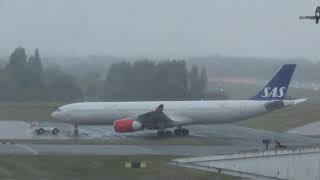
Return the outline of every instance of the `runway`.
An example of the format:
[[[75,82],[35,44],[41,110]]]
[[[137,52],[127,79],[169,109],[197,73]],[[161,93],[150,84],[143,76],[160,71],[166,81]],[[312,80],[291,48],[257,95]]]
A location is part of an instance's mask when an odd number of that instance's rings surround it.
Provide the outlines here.
[[[320,122],[314,122],[312,123],[311,123],[304,125],[300,127],[295,128],[288,131],[290,133],[300,134],[300,135],[320,137]]]
[[[48,154],[87,155],[170,155],[193,156],[203,156],[220,154],[225,153],[232,153],[251,150],[262,150],[265,146],[262,142],[263,139],[268,139],[280,141],[282,145],[290,146],[305,145],[320,144],[320,139],[289,133],[279,133],[268,131],[252,129],[229,124],[217,125],[199,125],[189,126],[190,134],[188,141],[183,144],[178,141],[185,141],[185,137],[175,137],[174,142],[166,141],[156,136],[154,131],[146,131],[124,134],[115,133],[112,126],[80,126],[80,136],[76,137],[72,136],[72,126],[67,124],[50,123],[50,122],[43,123],[39,126],[51,126],[59,128],[61,132],[58,136],[49,134],[41,135],[36,135],[32,134],[32,129],[29,123],[21,121],[0,121],[0,140],[9,142],[17,140],[25,140],[19,144],[0,144],[0,154],[32,154],[36,155],[40,154]],[[89,142],[93,140],[111,140],[104,144],[83,144],[61,143],[62,142],[75,142],[78,140]],[[117,141],[125,140],[129,145],[117,145]],[[40,144],[33,143],[38,140],[45,141]],[[223,143],[214,144],[209,141],[218,141]],[[152,145],[144,143],[146,142],[155,142]],[[199,144],[198,141],[203,141],[207,143]],[[59,140],[54,145],[53,140]],[[170,145],[165,143],[170,142]]]

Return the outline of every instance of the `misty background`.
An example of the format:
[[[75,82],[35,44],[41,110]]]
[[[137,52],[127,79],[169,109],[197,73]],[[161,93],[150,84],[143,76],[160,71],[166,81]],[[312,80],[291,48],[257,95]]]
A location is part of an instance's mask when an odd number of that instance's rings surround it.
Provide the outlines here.
[[[301,15],[313,15],[318,1],[284,0],[280,1],[272,0],[205,0],[201,1],[181,0],[152,1],[148,0],[126,1],[122,0],[112,1],[95,0],[91,1],[71,0],[67,1],[59,0],[54,1],[40,0],[0,0],[0,65],[1,71],[0,86],[1,90],[0,101],[55,101],[110,100],[201,99],[225,99],[230,97],[224,91],[226,83],[261,86],[285,63],[297,63],[298,67],[293,79],[293,87],[320,90],[319,79],[320,59],[317,43],[320,39],[317,35],[319,27],[312,21],[297,19]],[[146,97],[139,95],[150,83],[162,81],[162,87],[173,88],[166,97],[160,91]],[[120,64],[128,68],[112,78],[122,80],[110,95],[107,89],[115,85],[108,85],[112,68]],[[144,82],[139,86],[135,86],[134,91],[123,91],[130,82],[124,80],[134,76],[141,77],[140,81],[130,86]],[[200,90],[192,95],[191,81],[196,84],[201,82]],[[162,71],[162,63],[170,69],[172,65],[178,69],[176,73]],[[150,72],[150,67],[156,71],[170,76],[159,76],[142,72]],[[144,80],[142,75],[153,77],[155,79]]]
[[[174,58],[199,57],[217,55],[230,56],[289,58],[306,58],[314,60],[319,59],[317,43],[320,39],[317,35],[319,28],[311,21],[298,20],[299,15],[313,15],[318,1],[308,0],[304,1],[298,0],[206,0],[199,1],[189,0],[165,0],[161,1],[149,0],[126,1],[122,0],[95,0],[91,1],[81,0],[0,0],[0,53],[4,56],[8,55],[10,51],[18,46],[25,46],[31,54],[31,49],[40,48],[45,56],[71,56],[108,55],[125,57]]]

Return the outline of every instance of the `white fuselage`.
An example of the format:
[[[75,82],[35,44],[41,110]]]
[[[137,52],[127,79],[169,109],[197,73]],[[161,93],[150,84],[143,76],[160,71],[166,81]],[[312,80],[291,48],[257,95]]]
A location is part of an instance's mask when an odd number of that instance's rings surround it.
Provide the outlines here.
[[[63,106],[51,114],[57,120],[70,123],[79,124],[95,125],[102,124],[108,125],[113,123],[115,120],[129,117],[134,117],[155,110],[162,103],[164,106],[163,112],[171,118],[177,125],[200,124],[209,124],[228,123],[243,120],[268,112],[265,105],[274,101],[239,100],[228,100],[224,101],[154,101],[132,102],[90,102],[76,103]],[[285,105],[289,105],[291,101],[284,101]]]

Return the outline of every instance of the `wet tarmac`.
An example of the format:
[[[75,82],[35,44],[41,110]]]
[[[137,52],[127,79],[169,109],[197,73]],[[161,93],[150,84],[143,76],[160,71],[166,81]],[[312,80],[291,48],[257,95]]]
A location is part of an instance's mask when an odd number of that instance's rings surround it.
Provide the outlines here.
[[[307,145],[320,144],[320,138],[316,138],[290,133],[278,133],[269,131],[252,129],[229,124],[217,125],[200,125],[188,126],[190,133],[190,138],[196,141],[200,139],[213,140],[218,140],[224,143],[213,145],[195,145],[189,140],[188,144],[180,145],[171,145],[161,144],[151,145],[139,144],[140,140],[150,139],[157,139],[155,132],[150,130],[131,133],[121,134],[114,132],[112,126],[79,126],[80,134],[77,138],[73,136],[73,126],[68,124],[46,122],[39,124],[39,127],[54,127],[60,130],[59,135],[53,135],[49,133],[42,135],[37,135],[32,133],[35,127],[31,127],[30,123],[21,121],[0,121],[0,140],[5,139],[8,141],[16,139],[25,140],[30,140],[30,143],[25,141],[21,144],[0,144],[0,154],[69,154],[92,155],[173,155],[196,156],[203,156],[252,150],[263,150],[265,146],[262,142],[263,139],[267,139],[276,140],[287,146]],[[132,145],[112,145],[66,144],[54,144],[49,142],[53,140],[73,140],[73,139],[90,141],[91,140],[111,140],[115,141],[123,139],[130,141]],[[48,144],[34,144],[31,140],[43,140],[48,141]]]

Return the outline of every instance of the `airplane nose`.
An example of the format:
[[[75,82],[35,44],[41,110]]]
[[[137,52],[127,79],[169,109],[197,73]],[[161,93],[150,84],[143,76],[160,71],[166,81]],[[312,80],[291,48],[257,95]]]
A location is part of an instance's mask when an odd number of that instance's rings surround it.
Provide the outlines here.
[[[59,113],[57,112],[52,112],[51,115],[52,118],[55,119],[59,119]]]
[[[54,112],[52,112],[51,115],[52,118],[56,119],[56,113]]]

